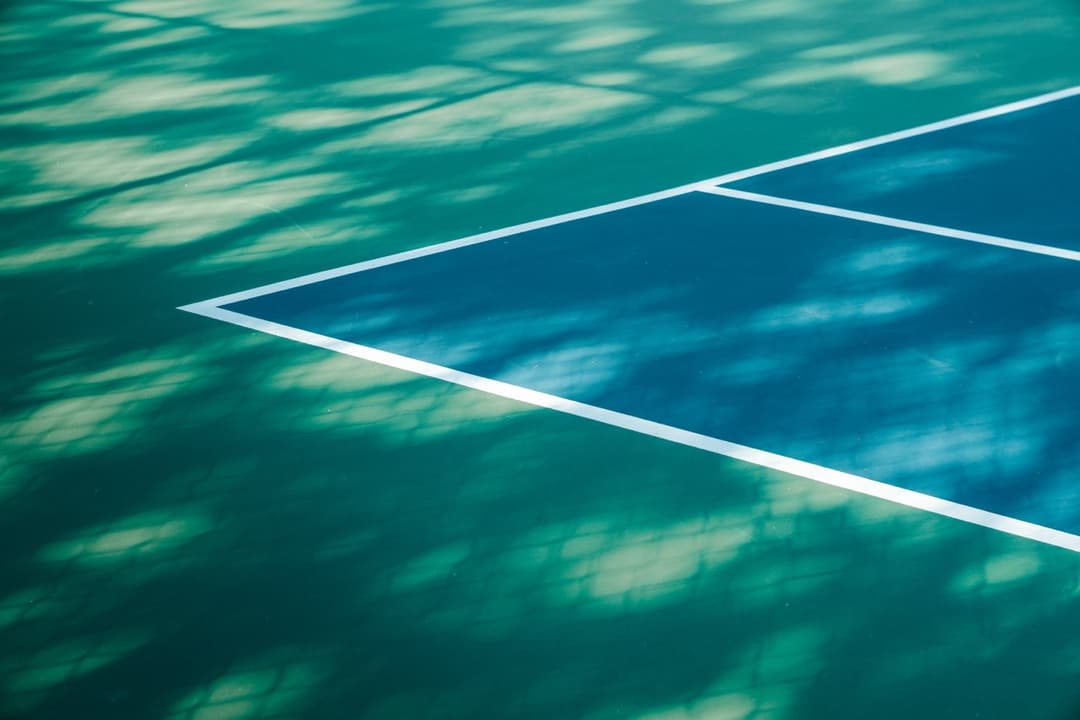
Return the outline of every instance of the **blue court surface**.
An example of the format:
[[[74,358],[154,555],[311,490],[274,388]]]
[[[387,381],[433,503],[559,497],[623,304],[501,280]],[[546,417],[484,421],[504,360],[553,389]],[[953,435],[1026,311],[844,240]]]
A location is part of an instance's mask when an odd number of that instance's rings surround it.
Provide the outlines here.
[[[411,252],[187,306],[190,311],[695,446],[1015,534],[1080,551],[1080,255],[1080,224],[1074,194],[1080,183],[1080,89],[1076,89],[642,198]]]

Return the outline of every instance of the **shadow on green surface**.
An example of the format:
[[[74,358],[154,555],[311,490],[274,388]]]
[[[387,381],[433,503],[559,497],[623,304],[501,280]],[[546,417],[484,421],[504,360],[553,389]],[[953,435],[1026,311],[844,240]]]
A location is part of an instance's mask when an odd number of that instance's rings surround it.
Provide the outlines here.
[[[333,0],[221,4],[145,0],[6,6],[0,39],[2,167],[0,290],[10,348],[2,362],[0,434],[0,711],[11,717],[208,718],[619,717],[1067,717],[1080,660],[1066,630],[1077,624],[1080,569],[1076,556],[635,436],[186,317],[173,306],[244,287],[649,191],[1076,83],[1077,27],[1065,4],[903,2],[872,10],[853,2],[600,3],[503,7],[477,2],[384,5]]]

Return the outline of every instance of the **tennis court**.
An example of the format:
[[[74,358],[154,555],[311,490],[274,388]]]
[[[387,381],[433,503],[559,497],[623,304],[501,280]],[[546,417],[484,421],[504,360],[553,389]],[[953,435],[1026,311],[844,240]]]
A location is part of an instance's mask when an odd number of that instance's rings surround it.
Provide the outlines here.
[[[191,3],[133,0],[16,5],[0,10],[4,146],[0,288],[7,309],[0,452],[0,717],[185,719],[314,718],[1043,718],[1080,718],[1080,6],[1072,2],[903,2],[884,7],[818,0],[539,3],[431,2]]]

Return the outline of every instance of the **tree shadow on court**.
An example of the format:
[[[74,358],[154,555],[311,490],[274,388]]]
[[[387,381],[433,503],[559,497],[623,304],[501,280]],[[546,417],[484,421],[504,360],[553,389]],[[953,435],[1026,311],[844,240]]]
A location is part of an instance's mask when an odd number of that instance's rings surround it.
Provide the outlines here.
[[[0,60],[12,71],[0,85],[3,146],[0,269],[7,352],[0,361],[0,541],[0,713],[15,718],[650,717],[1068,717],[1080,661],[1066,631],[1077,623],[1080,566],[1075,555],[645,438],[180,314],[176,304],[654,190],[1076,83],[1076,31],[1057,4],[909,2],[871,10],[856,2],[596,3],[502,7],[478,2],[389,5],[328,0],[303,4],[150,2],[5,5]]]

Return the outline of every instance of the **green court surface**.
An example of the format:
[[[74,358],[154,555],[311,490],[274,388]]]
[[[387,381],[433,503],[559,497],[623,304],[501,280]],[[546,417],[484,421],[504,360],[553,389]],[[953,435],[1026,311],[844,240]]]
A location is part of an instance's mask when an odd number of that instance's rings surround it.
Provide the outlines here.
[[[5,347],[0,364],[0,717],[158,720],[575,718],[605,720],[913,718],[1080,719],[1080,554],[673,443],[183,313],[177,306],[280,280],[656,191],[1080,84],[1080,5],[1074,0],[587,0],[577,3],[318,0],[51,0],[0,5],[0,289]]]

